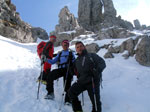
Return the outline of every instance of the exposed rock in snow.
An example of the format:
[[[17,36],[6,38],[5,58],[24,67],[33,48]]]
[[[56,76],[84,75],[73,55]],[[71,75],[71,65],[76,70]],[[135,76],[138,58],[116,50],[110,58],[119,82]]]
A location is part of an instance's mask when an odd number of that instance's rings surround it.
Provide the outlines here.
[[[149,38],[146,34],[146,36],[143,36],[143,37],[139,43],[136,50],[136,56],[135,57],[137,61],[141,64],[145,66],[150,66],[150,36]]]

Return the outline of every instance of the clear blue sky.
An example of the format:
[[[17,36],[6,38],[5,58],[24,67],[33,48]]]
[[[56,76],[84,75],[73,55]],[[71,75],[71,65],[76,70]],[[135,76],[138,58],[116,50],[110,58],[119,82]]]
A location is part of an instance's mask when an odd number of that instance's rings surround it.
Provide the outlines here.
[[[70,12],[74,14],[77,18],[78,4],[78,0],[12,0],[12,4],[13,3],[16,5],[18,13],[19,12],[22,19],[24,21],[30,24],[35,27],[40,27],[44,29],[49,33],[50,31],[54,30],[56,24],[58,24],[58,15],[62,7],[63,8],[66,4],[69,8]],[[138,18],[142,24],[150,25],[150,17],[149,13],[150,9],[150,0],[113,0],[115,7],[117,11],[117,14],[122,16],[122,18],[128,20],[132,22],[133,20]]]
[[[78,1],[79,0],[12,0],[12,3],[16,5],[17,9],[18,13],[19,12],[22,19],[24,21],[30,24],[35,27],[40,27],[44,29],[49,33],[50,31],[54,30],[56,24],[58,24],[58,15],[61,9],[62,8],[66,5],[67,5],[72,13],[77,17]]]

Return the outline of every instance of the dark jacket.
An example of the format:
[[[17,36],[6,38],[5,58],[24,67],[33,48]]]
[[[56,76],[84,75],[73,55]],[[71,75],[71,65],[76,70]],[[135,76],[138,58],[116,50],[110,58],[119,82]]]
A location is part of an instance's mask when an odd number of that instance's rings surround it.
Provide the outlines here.
[[[79,55],[75,62],[75,66],[78,73],[78,82],[81,84],[86,84],[91,82],[92,81],[92,77],[94,77],[95,82],[99,82],[100,80],[101,74],[104,69],[106,66],[105,61],[99,56],[95,53],[89,53],[85,50],[84,50],[81,55]]]

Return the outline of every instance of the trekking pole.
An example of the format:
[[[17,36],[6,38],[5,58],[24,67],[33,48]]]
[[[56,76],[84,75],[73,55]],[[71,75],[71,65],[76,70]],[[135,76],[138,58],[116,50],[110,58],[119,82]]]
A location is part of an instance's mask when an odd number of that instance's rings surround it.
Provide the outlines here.
[[[82,104],[84,107],[84,95],[82,91]]]
[[[94,101],[95,107],[95,111],[97,111],[97,104],[95,91],[95,85],[93,77],[92,78],[92,84],[94,97]]]
[[[61,103],[60,104],[59,111],[61,111],[61,109],[64,97],[65,93],[65,89],[67,81],[68,73],[69,73],[70,63],[70,59],[69,62],[66,74],[65,80],[64,89],[62,95]]]
[[[41,81],[43,77],[43,68],[44,64],[42,62],[41,64],[41,75],[40,80],[38,85],[37,98],[38,100],[39,98],[39,93],[41,82]]]

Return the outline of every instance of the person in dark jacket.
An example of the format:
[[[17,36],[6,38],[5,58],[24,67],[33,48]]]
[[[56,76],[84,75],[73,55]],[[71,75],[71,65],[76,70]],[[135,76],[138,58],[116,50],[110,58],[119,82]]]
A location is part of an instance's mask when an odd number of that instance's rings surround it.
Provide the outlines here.
[[[71,87],[71,83],[73,75],[71,74],[70,69],[73,64],[74,60],[75,60],[75,56],[74,56],[73,52],[69,51],[69,42],[68,40],[64,40],[63,42],[62,40],[62,46],[63,50],[59,53],[57,55],[54,59],[49,59],[45,61],[51,64],[54,64],[58,62],[59,62],[58,69],[55,69],[50,72],[47,79],[47,83],[46,88],[48,92],[46,96],[45,95],[45,99],[54,99],[54,92],[53,81],[56,80],[61,77],[64,77],[64,82],[66,95],[65,98],[65,103],[70,103],[70,102],[67,91],[69,91],[67,90]],[[68,71],[70,72],[67,72]]]
[[[78,95],[84,91],[87,90],[88,92],[88,94],[92,103],[92,112],[102,112],[101,106],[100,95],[100,83],[102,72],[106,66],[105,63],[105,61],[95,53],[88,53],[84,45],[81,41],[80,41],[75,44],[76,51],[78,55],[77,60],[76,58],[74,65],[75,63],[75,68],[77,72],[77,76],[78,78],[77,82],[74,83],[69,90],[68,94],[72,102],[72,107],[74,112],[82,112],[82,107],[80,102],[78,99]]]

